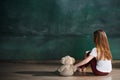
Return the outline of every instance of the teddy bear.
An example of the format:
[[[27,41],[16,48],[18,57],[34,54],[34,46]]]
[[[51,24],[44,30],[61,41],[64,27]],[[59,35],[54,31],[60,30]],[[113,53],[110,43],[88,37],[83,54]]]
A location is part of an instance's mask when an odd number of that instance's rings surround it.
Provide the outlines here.
[[[65,76],[72,76],[77,69],[72,65],[75,63],[75,59],[72,57],[68,55],[66,56],[62,58],[61,57],[61,62],[63,65],[58,68],[58,71],[60,75]]]

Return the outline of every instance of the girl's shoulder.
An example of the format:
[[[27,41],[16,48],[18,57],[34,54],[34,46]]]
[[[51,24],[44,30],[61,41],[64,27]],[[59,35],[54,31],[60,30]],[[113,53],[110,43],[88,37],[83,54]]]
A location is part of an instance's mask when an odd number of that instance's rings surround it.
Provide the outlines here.
[[[96,47],[94,47],[91,52],[90,55],[96,57],[97,55]]]

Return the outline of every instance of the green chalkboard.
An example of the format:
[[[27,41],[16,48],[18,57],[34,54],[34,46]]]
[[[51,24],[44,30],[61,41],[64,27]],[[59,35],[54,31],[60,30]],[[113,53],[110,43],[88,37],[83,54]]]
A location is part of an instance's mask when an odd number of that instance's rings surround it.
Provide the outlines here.
[[[120,38],[120,0],[102,0],[104,1],[98,0],[0,0],[0,60],[16,59],[20,59],[51,60],[59,59],[62,57],[68,55],[75,57],[77,59],[82,59],[83,55],[86,50],[90,50],[94,47],[93,38],[93,32],[98,29],[103,29],[107,33],[111,49],[111,51],[113,55],[113,59],[120,59],[120,49],[119,51],[120,44],[119,46]]]

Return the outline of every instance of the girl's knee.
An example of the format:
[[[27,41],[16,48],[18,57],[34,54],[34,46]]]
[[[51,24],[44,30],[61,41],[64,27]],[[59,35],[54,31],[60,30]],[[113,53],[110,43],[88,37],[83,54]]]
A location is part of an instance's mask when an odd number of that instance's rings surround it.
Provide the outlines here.
[[[91,51],[86,51],[85,53],[85,57],[89,56],[90,52]]]
[[[87,51],[85,53],[87,54],[91,51]]]

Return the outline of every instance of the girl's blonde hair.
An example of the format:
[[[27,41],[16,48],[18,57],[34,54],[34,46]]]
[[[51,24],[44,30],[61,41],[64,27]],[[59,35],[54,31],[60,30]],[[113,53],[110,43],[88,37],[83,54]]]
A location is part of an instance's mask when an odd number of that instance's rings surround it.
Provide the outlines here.
[[[99,60],[103,60],[107,59],[108,60],[112,60],[111,50],[110,52],[110,50],[108,41],[106,33],[102,30],[98,30],[94,32],[94,41],[96,46],[97,54],[98,55],[97,58]]]

